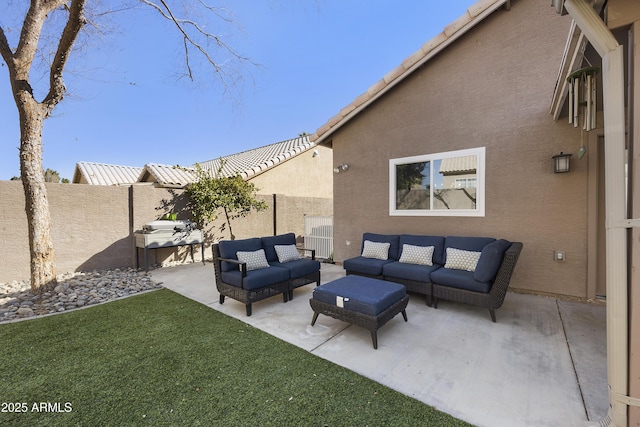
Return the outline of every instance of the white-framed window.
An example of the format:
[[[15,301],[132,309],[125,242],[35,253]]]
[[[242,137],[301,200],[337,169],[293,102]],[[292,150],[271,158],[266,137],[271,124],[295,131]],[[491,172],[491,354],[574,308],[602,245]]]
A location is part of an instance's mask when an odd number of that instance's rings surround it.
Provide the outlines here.
[[[485,216],[485,190],[484,186],[485,166],[485,147],[393,159],[389,161],[389,208],[391,216]]]

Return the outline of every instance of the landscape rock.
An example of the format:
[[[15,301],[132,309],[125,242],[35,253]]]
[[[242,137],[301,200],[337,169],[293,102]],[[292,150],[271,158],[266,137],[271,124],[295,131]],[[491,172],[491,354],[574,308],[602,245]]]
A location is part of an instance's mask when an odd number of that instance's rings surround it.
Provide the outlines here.
[[[33,315],[34,313],[32,309],[28,307],[20,307],[16,312],[17,315],[19,316],[28,317]]]
[[[36,294],[30,293],[30,280],[0,283],[0,322],[35,317],[48,314],[64,312],[75,309],[105,302],[150,290],[162,288],[161,284],[152,281],[149,273],[129,268],[101,271],[74,273],[66,273],[57,277],[58,283],[52,291]]]

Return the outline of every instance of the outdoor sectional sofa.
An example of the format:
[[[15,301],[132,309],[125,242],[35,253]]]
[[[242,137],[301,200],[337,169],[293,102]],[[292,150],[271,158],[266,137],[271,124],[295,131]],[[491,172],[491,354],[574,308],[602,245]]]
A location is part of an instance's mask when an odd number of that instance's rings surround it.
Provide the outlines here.
[[[385,280],[402,284],[411,292],[426,295],[427,305],[437,307],[439,299],[455,301],[486,308],[490,311],[492,322],[496,321],[495,310],[502,306],[513,271],[523,246],[522,242],[510,242],[506,240],[482,237],[433,236],[411,235],[391,235],[364,233],[363,238],[361,255],[344,261],[343,265],[347,274],[356,274]]]
[[[245,304],[247,317],[252,314],[252,303],[275,295],[282,294],[284,303],[293,298],[293,290],[298,287],[315,282],[317,287],[320,283],[320,263],[315,260],[315,250],[306,249],[297,247],[294,232],[275,236],[237,240],[223,240],[213,246],[213,255],[216,286],[220,294],[220,304],[224,303],[225,297],[229,297]],[[301,256],[300,252],[310,253],[311,258],[305,258]]]

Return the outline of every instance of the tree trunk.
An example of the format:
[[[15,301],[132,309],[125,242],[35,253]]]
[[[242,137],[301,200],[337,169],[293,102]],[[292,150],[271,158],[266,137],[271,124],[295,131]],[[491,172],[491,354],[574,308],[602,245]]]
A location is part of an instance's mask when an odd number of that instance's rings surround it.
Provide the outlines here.
[[[49,208],[42,161],[42,132],[44,121],[55,107],[63,98],[65,91],[63,72],[65,65],[78,34],[86,22],[84,11],[86,0],[74,0],[69,4],[64,0],[50,0],[46,1],[32,1],[25,15],[17,48],[11,50],[4,30],[0,24],[0,53],[7,66],[13,94],[20,117],[20,160],[21,176],[25,197],[25,210],[27,215],[30,255],[31,290],[35,293],[52,288],[56,283],[56,273],[55,258],[52,240],[50,235],[51,227]],[[38,44],[45,21],[52,11],[63,8],[68,12],[68,19],[62,31],[58,45],[50,65],[49,82],[49,90],[42,102],[36,101],[30,81],[31,68],[38,50]]]
[[[223,207],[228,227],[229,227],[230,236],[231,240],[235,240],[235,236],[232,231],[231,223],[229,213],[226,207]]]
[[[56,269],[53,243],[50,235],[51,225],[49,207],[42,162],[42,130],[46,113],[44,108],[33,100],[25,99],[19,106],[21,135],[20,152],[20,160],[21,176],[25,197],[25,209],[28,221],[30,256],[31,292],[43,292],[54,287],[56,283]]]

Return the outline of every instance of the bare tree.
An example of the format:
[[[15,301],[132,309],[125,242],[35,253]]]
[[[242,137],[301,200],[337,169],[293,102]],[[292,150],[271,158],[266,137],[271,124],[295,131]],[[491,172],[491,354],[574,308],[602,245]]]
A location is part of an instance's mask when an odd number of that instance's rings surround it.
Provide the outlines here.
[[[56,269],[54,249],[50,233],[51,222],[42,159],[42,131],[45,119],[49,118],[54,109],[64,98],[66,91],[63,75],[67,62],[80,35],[91,22],[87,18],[87,0],[31,0],[23,18],[16,45],[12,47],[7,36],[7,29],[0,25],[0,54],[7,66],[13,96],[19,113],[20,141],[19,151],[21,180],[23,184],[29,235],[31,288],[34,292],[50,288],[56,284]],[[233,84],[236,77],[242,74],[236,69],[230,70],[214,58],[211,49],[220,49],[234,60],[232,64],[243,64],[251,61],[239,55],[219,37],[207,31],[194,20],[177,15],[167,1],[138,0],[143,4],[151,7],[174,25],[183,40],[186,67],[188,76],[193,79],[192,58],[191,52],[195,51],[211,66],[225,88]],[[37,99],[31,82],[32,67],[47,53],[42,51],[41,41],[45,30],[50,34],[60,30],[54,41],[53,55],[48,64],[48,84],[41,99]],[[230,23],[229,15],[226,10],[208,5],[204,0],[192,0],[193,5]]]

